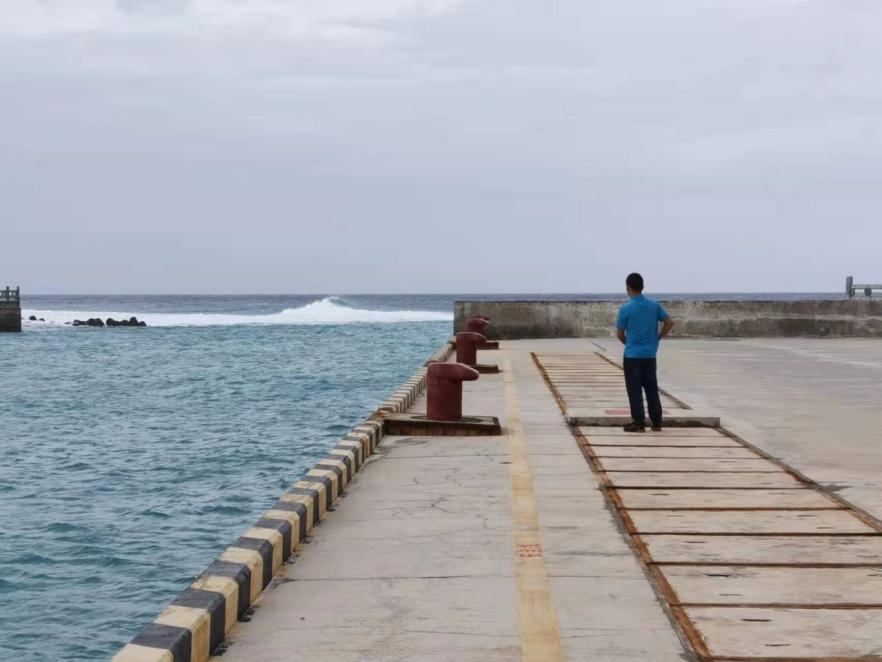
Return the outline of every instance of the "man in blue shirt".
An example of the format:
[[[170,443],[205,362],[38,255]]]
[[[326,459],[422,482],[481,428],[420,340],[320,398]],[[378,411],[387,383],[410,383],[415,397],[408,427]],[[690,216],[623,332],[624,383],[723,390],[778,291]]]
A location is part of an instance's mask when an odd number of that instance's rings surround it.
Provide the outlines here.
[[[643,397],[645,391],[653,431],[660,431],[662,426],[662,408],[658,390],[656,357],[660,339],[665,337],[673,326],[673,321],[660,303],[643,296],[644,280],[639,273],[631,273],[626,280],[626,288],[630,300],[619,309],[617,324],[617,337],[625,345],[623,367],[632,418],[632,422],[624,427],[625,432],[645,432],[646,424]]]

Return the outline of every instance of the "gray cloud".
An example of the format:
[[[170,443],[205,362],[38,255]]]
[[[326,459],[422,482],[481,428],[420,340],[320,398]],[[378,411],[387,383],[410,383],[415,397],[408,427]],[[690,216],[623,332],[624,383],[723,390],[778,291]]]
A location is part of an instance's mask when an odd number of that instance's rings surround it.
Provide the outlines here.
[[[370,2],[163,0],[161,10],[142,11],[137,0],[63,2],[10,0],[0,30],[0,220],[6,240],[18,248],[2,262],[1,276],[35,291],[618,291],[623,272],[640,267],[656,290],[838,290],[844,275],[880,278],[882,127],[882,90],[877,83],[882,49],[872,29],[882,18],[878,3],[795,0],[649,3],[564,0],[560,2],[381,0]]]
[[[116,0],[116,7],[121,11],[125,13],[149,13],[154,12],[180,14],[185,12],[193,7],[193,0]]]

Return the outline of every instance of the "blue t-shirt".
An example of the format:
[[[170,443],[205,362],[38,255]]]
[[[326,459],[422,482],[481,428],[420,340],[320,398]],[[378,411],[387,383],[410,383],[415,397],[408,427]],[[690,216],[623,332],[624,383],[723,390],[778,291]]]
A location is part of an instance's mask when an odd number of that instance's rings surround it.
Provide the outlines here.
[[[617,323],[617,328],[626,332],[625,358],[656,358],[659,342],[658,335],[659,331],[658,323],[669,318],[668,312],[659,303],[640,294],[632,298],[620,308]]]

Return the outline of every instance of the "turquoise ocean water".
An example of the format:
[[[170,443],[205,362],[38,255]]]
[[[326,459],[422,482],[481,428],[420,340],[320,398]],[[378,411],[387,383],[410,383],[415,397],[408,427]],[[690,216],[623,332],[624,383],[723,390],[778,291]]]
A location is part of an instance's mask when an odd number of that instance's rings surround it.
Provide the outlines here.
[[[394,311],[394,301],[381,301],[361,310],[339,299],[308,303],[310,298],[192,298],[158,299],[77,297],[25,299],[25,313],[44,317],[45,323],[26,324],[23,334],[0,334],[0,599],[0,659],[24,662],[51,660],[106,660],[152,618],[343,434],[366,417],[393,388],[410,376],[451,333],[448,312]],[[63,322],[90,314],[135,313],[152,325],[145,329],[71,328]]]
[[[48,296],[25,298],[23,313],[45,318],[46,322],[26,322],[22,334],[0,334],[0,597],[0,659],[24,662],[106,660],[148,622],[321,455],[354,425],[363,420],[395,386],[410,376],[451,333],[452,296],[363,296],[351,297],[277,296],[229,297]],[[149,328],[73,328],[64,324],[76,318],[133,316],[148,321]],[[572,295],[545,295],[536,298],[585,298]]]

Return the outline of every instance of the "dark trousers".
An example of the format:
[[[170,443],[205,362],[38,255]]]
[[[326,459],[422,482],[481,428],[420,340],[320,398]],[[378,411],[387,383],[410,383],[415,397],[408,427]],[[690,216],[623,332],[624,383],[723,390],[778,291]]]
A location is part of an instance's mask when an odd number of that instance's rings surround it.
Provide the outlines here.
[[[650,419],[655,426],[662,426],[662,407],[659,394],[657,378],[657,366],[656,359],[645,359],[625,358],[623,364],[624,372],[632,419],[635,423],[645,425],[645,415],[643,399],[643,391],[645,391],[649,412]]]

